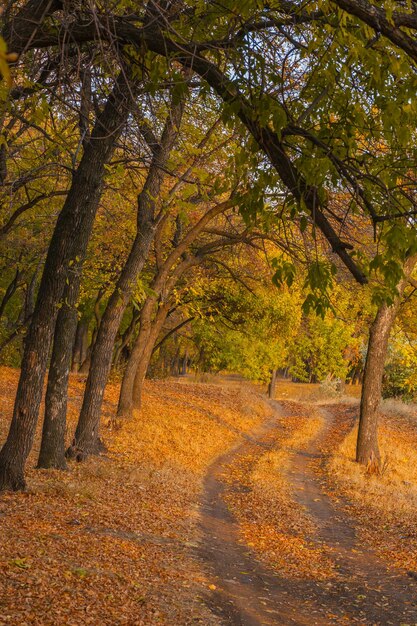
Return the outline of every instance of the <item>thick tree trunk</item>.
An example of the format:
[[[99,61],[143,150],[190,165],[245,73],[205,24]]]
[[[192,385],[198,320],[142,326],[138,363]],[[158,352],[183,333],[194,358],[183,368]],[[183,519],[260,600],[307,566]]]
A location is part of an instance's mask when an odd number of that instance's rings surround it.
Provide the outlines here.
[[[121,129],[127,118],[126,103],[131,96],[125,82],[122,78],[115,87],[98,121],[73,178],[71,187],[57,221],[48,251],[35,308],[25,342],[25,346],[11,427],[6,441],[0,453],[0,491],[7,489],[17,490],[25,487],[24,466],[32,445],[37,423],[45,373],[59,305],[66,283],[69,264],[74,258],[73,252],[74,244],[83,232],[90,234],[101,194],[105,165],[112,153],[114,142],[120,134]]]
[[[45,402],[45,413],[43,425],[41,447],[38,462],[38,468],[45,468],[66,469],[65,448],[66,415],[67,409],[67,392],[71,353],[71,345],[70,340],[74,335],[77,322],[77,313],[75,309],[65,304],[61,308],[58,315],[54,338],[53,350],[50,364]]]
[[[277,376],[277,371],[278,370],[274,369],[271,372],[271,378],[268,387],[268,396],[270,399],[274,399],[275,397],[276,382]]]
[[[45,402],[45,414],[44,418],[40,453],[38,461],[38,468],[45,468],[66,469],[65,448],[65,440],[68,388],[69,377],[74,341],[78,318],[76,309],[79,293],[79,278],[71,281],[64,293],[64,302],[59,311],[55,330],[52,354],[48,377],[48,381]]]
[[[380,306],[371,328],[368,344],[368,349],[365,366],[360,411],[359,430],[357,444],[356,459],[359,463],[366,464],[371,463],[378,466],[380,461],[380,455],[378,443],[378,423],[383,374],[390,333],[399,307],[399,300],[394,305],[388,306],[384,304]]]
[[[70,268],[68,282],[64,294],[64,301],[57,318],[57,322],[55,330],[52,359],[48,379],[47,392],[45,402],[45,414],[40,455],[38,463],[38,468],[53,468],[61,469],[66,467],[65,454],[65,439],[68,389],[69,377],[77,323],[77,316],[76,305],[79,297],[81,272],[86,253],[91,230],[85,229],[74,243],[73,256],[76,260]],[[124,118],[120,120],[124,124],[127,120],[129,109],[124,108]],[[110,157],[114,150],[116,140],[119,135],[114,134]],[[100,299],[100,293],[96,305]]]
[[[363,378],[360,411],[359,428],[356,451],[356,459],[359,463],[372,466],[376,471],[380,463],[380,453],[378,443],[378,422],[384,369],[390,333],[400,306],[402,295],[408,280],[402,279],[397,287],[398,295],[391,306],[383,303],[379,308],[370,330],[367,354]],[[416,257],[411,257],[406,263],[404,268],[405,276],[409,276],[416,262]]]

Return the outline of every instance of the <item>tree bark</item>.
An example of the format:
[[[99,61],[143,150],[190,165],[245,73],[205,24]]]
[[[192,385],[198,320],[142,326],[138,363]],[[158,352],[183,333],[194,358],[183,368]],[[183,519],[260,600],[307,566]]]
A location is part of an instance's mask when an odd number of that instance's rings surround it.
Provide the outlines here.
[[[392,305],[382,304],[379,308],[370,330],[363,380],[360,409],[359,429],[356,450],[356,461],[365,465],[370,464],[375,471],[379,468],[381,458],[378,443],[378,425],[383,375],[390,333],[401,303],[401,298],[407,283],[407,278],[412,271],[417,259],[414,255],[406,261],[404,271],[405,277],[397,286],[398,295],[396,296]]]
[[[183,112],[184,101],[177,104],[173,104],[164,128],[160,144],[155,150],[146,181],[142,190],[138,197],[138,212],[137,233],[127,261],[117,282],[102,318],[97,337],[92,353],[90,368],[81,411],[72,445],[67,449],[67,456],[81,460],[102,450],[99,434],[100,416],[104,393],[111,366],[114,344],[123,314],[130,300],[137,277],[147,259],[157,225],[155,220],[156,200],[159,195],[164,177],[164,170],[177,136]]]
[[[121,336],[118,344],[115,350],[113,361],[113,365],[116,367],[119,366],[123,353],[133,336],[140,318],[140,311],[134,308],[131,321],[128,327],[125,331]]]
[[[140,327],[138,335],[136,339],[129,359],[127,363],[122,381],[118,404],[117,415],[118,418],[130,418],[133,410],[133,393],[135,382],[136,373],[138,369],[145,347],[146,343],[149,339],[152,321],[153,310],[156,300],[155,296],[149,296],[146,300],[143,306],[140,317]]]
[[[18,287],[18,282],[21,277],[21,271],[17,270],[12,280],[9,284],[6,289],[3,297],[0,303],[0,318],[3,316],[6,306],[16,291]]]
[[[112,153],[114,144],[127,118],[126,104],[130,99],[130,92],[122,76],[115,86],[99,118],[73,178],[71,186],[57,221],[48,251],[34,312],[26,339],[12,421],[7,439],[0,453],[0,490],[17,490],[25,488],[24,467],[34,439],[48,358],[59,305],[65,287],[69,262],[74,259],[74,244],[82,233],[90,235],[101,194],[105,165]]]
[[[149,366],[155,344],[165,321],[169,310],[169,306],[168,303],[163,303],[158,309],[155,319],[150,326],[145,338],[142,342],[143,348],[137,364],[134,380],[132,394],[132,408],[136,410],[140,410],[142,402],[142,398],[143,386]]]
[[[188,359],[188,355],[187,350],[182,360],[182,364],[181,373],[182,376],[186,376],[187,374]]]
[[[276,380],[277,376],[277,371],[278,370],[274,369],[271,372],[271,378],[268,387],[268,396],[271,400],[275,398]]]
[[[71,368],[72,372],[78,372],[87,355],[88,331],[88,322],[82,318],[78,321],[76,330],[74,344],[72,360],[72,366]]]
[[[40,453],[38,461],[38,468],[44,468],[67,469],[65,454],[65,441],[68,386],[72,352],[78,317],[76,308],[79,292],[79,281],[74,281],[69,287],[65,301],[59,311],[55,331],[45,402],[45,414],[44,418]]]

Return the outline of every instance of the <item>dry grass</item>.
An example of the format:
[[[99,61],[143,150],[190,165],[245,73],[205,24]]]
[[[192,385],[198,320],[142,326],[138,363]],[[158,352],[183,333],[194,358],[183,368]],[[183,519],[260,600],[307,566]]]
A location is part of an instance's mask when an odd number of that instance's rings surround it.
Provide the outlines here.
[[[389,417],[382,416],[379,439],[383,460],[384,471],[379,475],[369,475],[365,468],[355,462],[355,451],[357,432],[357,427],[350,431],[329,461],[328,470],[337,492],[348,498],[360,521],[360,530],[363,536],[390,563],[417,572],[417,529],[415,524],[417,507],[417,423],[412,413],[405,411],[401,415],[393,411]],[[393,409],[396,405],[384,403],[384,411],[387,406]]]
[[[417,427],[417,404],[413,403],[406,403],[398,399],[388,398],[382,401],[382,410],[384,414],[390,415],[396,418],[401,417],[410,419],[413,424]]]
[[[262,398],[240,384],[222,387],[192,383],[169,381],[146,384],[142,411],[139,417],[114,433],[103,427],[103,434],[110,453],[105,457],[93,458],[82,464],[71,464],[69,472],[33,470],[39,447],[39,429],[27,469],[28,493],[6,494],[0,500],[0,520],[2,539],[0,546],[0,624],[78,625],[89,624],[146,626],[159,624],[167,626],[202,623],[207,626],[216,626],[219,620],[211,614],[202,599],[210,583],[191,552],[198,538],[197,512],[203,474],[214,458],[240,439],[241,435],[263,420],[269,408]],[[7,432],[18,374],[15,370],[0,368],[0,434],[3,441]],[[82,377],[72,377],[70,388],[69,419],[69,438],[73,431],[82,398],[83,382]],[[116,408],[118,386],[109,384],[105,397],[103,424],[108,423]]]
[[[356,404],[360,398],[361,390],[361,385],[345,385],[341,393],[333,394],[329,393],[329,389],[327,385],[304,383],[297,383],[289,381],[283,379],[278,381],[276,386],[275,397],[278,401],[293,400],[291,401],[319,404],[339,403]]]

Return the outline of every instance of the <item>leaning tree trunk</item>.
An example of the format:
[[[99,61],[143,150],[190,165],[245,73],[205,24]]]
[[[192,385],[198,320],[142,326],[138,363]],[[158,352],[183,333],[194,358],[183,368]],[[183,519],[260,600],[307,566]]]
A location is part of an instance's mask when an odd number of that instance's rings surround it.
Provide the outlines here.
[[[155,228],[152,217],[144,223],[134,242],[131,252],[113,293],[110,298],[102,318],[91,356],[91,364],[84,394],[83,402],[73,442],[66,452],[67,456],[81,461],[89,455],[98,453],[103,450],[99,435],[100,416],[105,387],[111,367],[114,343],[124,312],[130,300],[135,281],[148,256]]]
[[[111,366],[115,339],[125,310],[130,300],[137,276],[142,269],[148,256],[157,225],[155,220],[156,204],[164,178],[164,171],[179,130],[184,107],[184,100],[172,105],[162,135],[160,144],[155,149],[147,177],[142,190],[138,197],[137,233],[127,261],[117,282],[103,315],[94,347],[81,410],[72,445],[67,449],[67,456],[82,460],[88,456],[101,451],[102,447],[99,435],[100,416],[104,393]]]
[[[84,152],[79,165],[73,177],[71,186],[57,221],[48,251],[35,308],[26,339],[12,421],[7,439],[0,453],[0,490],[17,490],[25,488],[24,467],[33,443],[42,395],[44,378],[59,305],[66,283],[69,264],[74,258],[73,252],[74,244],[83,232],[90,234],[101,194],[105,165],[113,150],[114,136],[118,137],[121,131],[121,121],[126,119],[126,102],[130,97],[124,78],[120,78],[100,115],[100,122],[96,127]]]
[[[157,336],[152,341],[149,354],[145,359],[144,354],[150,341],[153,324],[159,324],[158,319],[165,310],[164,317],[158,328],[161,328],[168,311],[165,307],[165,303],[160,308],[153,323],[152,318],[158,297],[164,292],[166,298],[178,280],[188,269],[202,261],[201,250],[199,256],[190,257],[186,254],[183,260],[176,268],[168,280],[169,272],[201,232],[208,222],[235,202],[231,199],[213,207],[201,218],[180,241],[182,222],[176,217],[176,229],[174,237],[174,248],[170,253],[151,284],[154,294],[146,299],[140,314],[140,330],[124,372],[119,399],[117,414],[118,418],[131,417],[134,408],[139,409],[141,405],[142,387]],[[180,324],[172,331],[167,334],[166,338],[193,319],[192,317]],[[140,373],[142,368],[145,373]]]
[[[166,299],[158,308],[154,319],[152,319],[157,301],[157,296],[153,295],[146,299],[140,314],[140,329],[125,369],[120,392],[117,413],[117,418],[130,418],[134,409],[140,410],[141,406],[143,384],[158,336],[167,317],[169,310],[168,294],[176,283],[176,279],[189,267],[195,263],[192,259],[188,259],[176,268],[170,281],[164,281],[164,275],[159,275],[152,285],[154,292],[159,293],[163,289]],[[173,331],[178,331],[181,327],[190,322],[193,318],[182,321]],[[166,335],[171,336],[172,331]],[[159,278],[163,279],[159,283]]]
[[[140,410],[142,403],[142,396],[144,383],[151,359],[154,347],[163,325],[166,319],[169,309],[168,303],[165,303],[159,307],[156,317],[150,329],[147,341],[145,342],[141,356],[137,366],[133,387],[132,404],[132,408],[135,410]]]
[[[133,393],[136,373],[146,345],[149,339],[151,328],[151,321],[153,309],[156,299],[151,295],[145,302],[141,311],[140,320],[140,328],[131,353],[126,366],[122,381],[118,405],[117,418],[130,418],[133,410]]]
[[[390,333],[400,306],[402,295],[408,279],[404,277],[397,286],[398,293],[392,305],[382,304],[379,308],[370,330],[367,355],[365,365],[362,388],[358,437],[356,451],[356,459],[359,463],[372,466],[376,471],[380,464],[380,454],[378,442],[378,422],[384,369]],[[406,277],[410,275],[417,259],[413,256],[406,261],[404,271]]]

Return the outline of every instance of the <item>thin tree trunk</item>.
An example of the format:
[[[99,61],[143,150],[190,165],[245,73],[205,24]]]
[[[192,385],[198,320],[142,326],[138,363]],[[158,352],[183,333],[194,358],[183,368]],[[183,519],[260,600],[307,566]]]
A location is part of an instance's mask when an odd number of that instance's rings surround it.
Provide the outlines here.
[[[276,381],[277,375],[277,371],[278,370],[274,369],[271,372],[271,378],[268,387],[268,397],[272,399],[276,398],[275,397]]]
[[[130,418],[133,410],[133,393],[136,375],[146,344],[149,339],[151,327],[151,319],[156,300],[155,296],[150,296],[145,302],[142,309],[140,319],[140,327],[139,332],[134,344],[131,354],[127,363],[122,381],[118,405],[117,418]]]
[[[21,276],[21,271],[17,270],[14,277],[6,289],[3,297],[0,303],[0,318],[3,316],[6,306],[16,291],[18,287],[18,282]]]
[[[133,410],[140,410],[142,403],[142,398],[143,386],[152,356],[153,350],[167,316],[169,309],[168,302],[159,307],[154,321],[149,330],[147,339],[144,343],[141,357],[138,363],[135,375],[133,387]]]
[[[26,460],[32,446],[37,423],[45,373],[60,300],[63,294],[67,277],[67,270],[71,260],[75,260],[73,255],[74,243],[79,238],[81,233],[90,233],[101,194],[105,165],[112,153],[115,140],[119,136],[126,119],[126,101],[131,99],[124,78],[119,80],[97,122],[89,143],[86,147],[57,221],[48,251],[37,300],[26,339],[12,421],[7,439],[0,453],[0,490],[17,490],[25,488],[24,469]]]
[[[182,376],[186,376],[187,372],[188,358],[187,350],[182,360],[182,368],[181,374]]]
[[[102,314],[100,311],[100,303],[102,299],[105,294],[105,288],[100,288],[98,292],[94,306],[94,313],[95,325],[93,329],[90,343],[87,346],[84,352],[83,357],[80,363],[78,370],[80,374],[88,374],[90,367],[92,354],[95,343],[97,338],[102,316]]]
[[[78,372],[82,363],[85,360],[87,352],[88,332],[88,322],[84,319],[80,319],[77,324],[74,345],[72,360],[72,366],[71,368],[72,372]]]
[[[27,288],[25,296],[24,311],[24,319],[28,319],[32,315],[35,308],[36,301],[35,296],[36,289],[36,285],[38,278],[39,273],[41,266],[41,262],[39,262],[32,276]]]
[[[171,376],[178,376],[179,370],[179,351],[180,349],[178,345],[176,349],[175,355],[171,362]]]
[[[408,279],[404,278],[400,282],[397,287],[398,294],[391,306],[384,303],[379,308],[370,330],[363,380],[360,409],[359,427],[356,451],[356,459],[359,463],[373,466],[372,469],[378,470],[381,459],[378,442],[378,426],[383,376],[390,334],[393,325],[400,306],[402,295]],[[417,259],[416,257],[412,257],[406,262],[404,272],[406,277],[410,275]]]
[[[122,356],[123,351],[126,347],[132,338],[140,318],[140,312],[136,308],[132,315],[132,319],[128,327],[120,338],[120,342],[117,346],[115,350],[113,361],[113,364],[116,368],[119,364]]]

